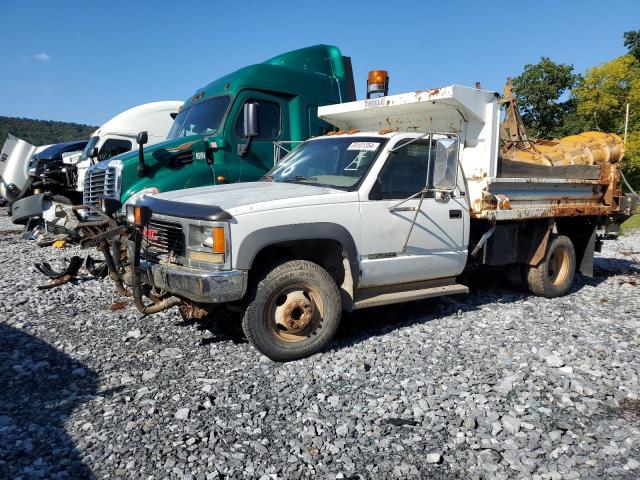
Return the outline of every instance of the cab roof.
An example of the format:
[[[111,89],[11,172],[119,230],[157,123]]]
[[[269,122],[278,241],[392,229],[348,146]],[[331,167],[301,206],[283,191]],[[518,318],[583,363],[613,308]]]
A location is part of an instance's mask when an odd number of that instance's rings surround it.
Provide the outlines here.
[[[217,79],[200,89],[186,101],[183,108],[215,96],[226,93],[234,95],[245,88],[258,88],[262,90],[284,93],[292,95],[311,95],[318,97],[319,92],[324,93],[326,102],[335,102],[351,100],[353,96],[348,96],[346,82],[348,76],[344,66],[342,54],[337,47],[329,45],[316,45],[305,48],[284,53],[258,64],[249,65]]]

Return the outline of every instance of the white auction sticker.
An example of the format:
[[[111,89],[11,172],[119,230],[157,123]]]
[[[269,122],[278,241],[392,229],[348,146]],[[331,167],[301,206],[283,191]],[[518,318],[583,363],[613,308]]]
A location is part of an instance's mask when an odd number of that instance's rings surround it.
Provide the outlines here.
[[[377,142],[353,142],[349,145],[348,150],[371,151],[373,151],[377,150],[377,149],[380,144]]]

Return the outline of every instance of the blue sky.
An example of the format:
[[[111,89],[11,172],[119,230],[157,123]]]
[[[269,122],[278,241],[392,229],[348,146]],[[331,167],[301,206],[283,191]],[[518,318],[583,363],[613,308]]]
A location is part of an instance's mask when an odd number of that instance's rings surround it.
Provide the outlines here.
[[[187,98],[198,88],[218,77],[250,63],[255,63],[285,51],[319,43],[334,44],[352,58],[358,96],[362,98],[367,70],[379,68],[389,69],[391,94],[455,83],[471,86],[479,80],[484,88],[500,90],[506,77],[518,74],[526,63],[535,63],[543,55],[556,61],[573,64],[578,72],[624,53],[622,32],[640,29],[640,0],[491,2],[471,1],[439,2],[395,0],[391,2],[361,1],[338,2],[276,1],[132,1],[0,0],[0,115],[82,122],[98,125],[124,109],[149,101]]]

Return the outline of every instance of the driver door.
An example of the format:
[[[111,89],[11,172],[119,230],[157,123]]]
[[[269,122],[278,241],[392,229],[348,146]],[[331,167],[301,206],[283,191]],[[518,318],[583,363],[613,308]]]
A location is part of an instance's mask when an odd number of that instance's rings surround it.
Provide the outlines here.
[[[394,153],[390,153],[378,176],[376,185],[361,200],[361,229],[362,247],[360,251],[362,276],[358,287],[379,286],[458,276],[462,271],[466,262],[465,226],[469,224],[466,197],[461,196],[460,187],[445,195],[430,190],[425,196],[420,206],[420,195],[397,205],[403,200],[419,192],[427,185],[433,187],[433,162],[435,151],[429,140],[418,140],[397,149]],[[415,216],[415,225],[411,228]],[[427,184],[428,171],[430,179]],[[405,139],[398,144],[406,143]]]
[[[245,182],[257,180],[274,166],[274,140],[290,140],[288,103],[281,98],[276,96],[254,91],[247,91],[238,97],[229,116],[231,121],[227,121],[225,138],[229,139],[230,147],[227,153],[226,162],[229,174],[230,182]],[[247,143],[247,139],[243,135],[244,105],[248,103],[258,103],[258,121],[259,133],[253,139],[250,147],[245,156],[241,157],[238,153],[238,145]]]

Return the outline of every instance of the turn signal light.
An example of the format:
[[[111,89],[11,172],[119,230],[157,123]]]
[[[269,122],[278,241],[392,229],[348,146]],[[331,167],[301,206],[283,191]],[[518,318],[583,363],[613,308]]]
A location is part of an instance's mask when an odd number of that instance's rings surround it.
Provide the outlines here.
[[[140,207],[134,207],[134,223],[137,225],[142,225],[142,211]]]
[[[213,253],[220,253],[225,254],[225,236],[224,227],[213,227],[212,230],[212,234],[213,242],[212,247]]]

